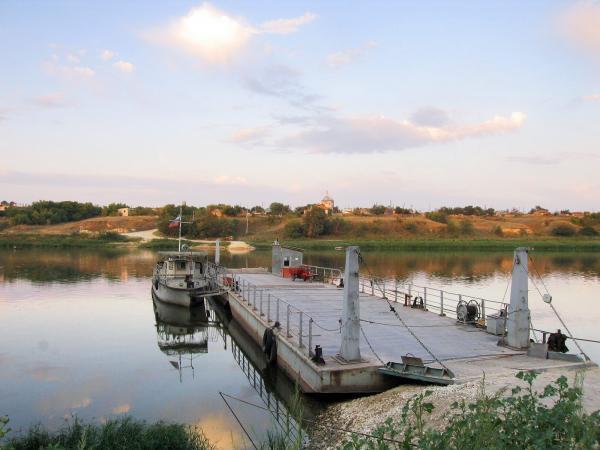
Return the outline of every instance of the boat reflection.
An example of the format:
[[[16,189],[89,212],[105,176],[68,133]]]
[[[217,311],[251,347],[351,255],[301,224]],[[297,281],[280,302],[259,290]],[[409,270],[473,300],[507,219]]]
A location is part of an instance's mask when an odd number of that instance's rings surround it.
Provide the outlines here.
[[[153,296],[153,304],[156,323],[157,343],[160,350],[169,357],[169,363],[179,372],[180,382],[183,382],[183,371],[189,368],[193,379],[195,374],[194,362],[196,358],[208,352],[208,343],[223,339],[223,333],[220,322],[215,322],[210,319],[214,313],[206,306],[206,299],[192,307],[183,307],[164,303]]]

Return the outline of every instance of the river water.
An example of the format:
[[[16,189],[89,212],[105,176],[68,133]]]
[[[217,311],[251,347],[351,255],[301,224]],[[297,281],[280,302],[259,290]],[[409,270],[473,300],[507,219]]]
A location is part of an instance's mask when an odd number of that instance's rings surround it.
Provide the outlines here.
[[[250,439],[257,443],[266,439],[266,430],[277,427],[276,420],[282,422],[295,397],[293,384],[277,370],[267,370],[260,351],[217,305],[207,302],[206,307],[190,312],[154,303],[150,294],[150,279],[157,255],[149,251],[87,250],[17,250],[0,252],[0,415],[9,414],[12,430],[26,429],[37,422],[54,429],[75,415],[86,420],[101,421],[127,414],[150,421],[164,419],[198,425],[221,448],[250,448]],[[399,278],[419,284],[501,301],[505,293],[512,265],[512,253],[390,252],[363,252],[366,266],[374,274]],[[535,279],[542,290],[544,285],[553,296],[553,303],[575,336],[600,340],[600,255],[580,253],[534,254]],[[551,330],[561,327],[550,308],[542,302],[535,288],[531,286],[530,299],[534,327]],[[231,267],[269,267],[270,251],[256,251],[241,255],[222,254],[222,263]],[[306,252],[305,263],[342,268],[344,252]],[[320,402],[304,398],[304,415],[309,418],[319,411]],[[600,345],[582,343],[584,350],[594,361],[600,361]]]

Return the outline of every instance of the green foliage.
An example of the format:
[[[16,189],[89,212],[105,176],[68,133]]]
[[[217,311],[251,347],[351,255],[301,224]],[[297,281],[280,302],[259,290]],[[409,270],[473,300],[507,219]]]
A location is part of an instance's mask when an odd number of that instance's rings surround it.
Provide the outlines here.
[[[401,207],[395,207],[394,209],[394,213],[401,215],[399,214],[406,215],[412,214],[415,212],[411,209],[409,209]]]
[[[504,233],[502,227],[499,225],[497,225],[497,226],[493,228],[493,232],[495,235],[500,237],[504,236]]]
[[[412,233],[416,233],[418,230],[418,226],[416,222],[405,222],[403,226],[405,230]]]
[[[305,233],[307,237],[317,237],[325,233],[328,220],[327,215],[324,210],[318,207],[314,207],[305,213],[303,220],[305,229]]]
[[[554,225],[550,232],[553,236],[564,237],[568,237],[576,235],[576,228],[572,225],[566,222],[562,222]]]
[[[101,214],[101,208],[90,203],[82,203],[71,201],[53,202],[55,201],[38,201],[29,206],[23,207],[12,207],[6,210],[6,214],[12,225],[26,224],[27,225],[45,225],[76,221],[98,216]]]
[[[73,248],[100,247],[114,243],[129,242],[129,238],[114,232],[108,232],[99,234],[77,233],[67,235],[50,235],[20,234],[0,235],[0,248]]]
[[[372,432],[372,437],[353,436],[339,447],[344,450],[361,449],[467,449],[509,449],[513,450],[528,449],[564,448],[595,449],[600,442],[600,410],[588,415],[583,412],[581,404],[582,394],[580,377],[573,387],[569,387],[566,377],[562,376],[539,392],[533,390],[533,382],[537,376],[534,371],[518,372],[517,377],[526,383],[526,388],[516,387],[506,397],[502,391],[490,396],[485,391],[485,378],[482,382],[477,400],[470,404],[463,400],[452,405],[453,412],[447,416],[444,430],[435,430],[426,427],[426,415],[433,411],[434,405],[426,400],[432,392],[427,391],[414,397],[404,405],[400,419],[396,421],[389,419]]]
[[[10,426],[9,428],[8,426],[9,420],[8,416],[0,416],[0,440],[6,436],[11,430]]]
[[[431,212],[428,212],[424,215],[429,219],[436,222],[445,224],[448,223],[448,214],[444,212],[440,211],[435,211]]]
[[[284,231],[284,236],[290,238],[300,238],[305,236],[305,230],[304,225],[301,221],[297,220],[293,220],[285,224]]]
[[[441,207],[438,211],[447,215],[455,215],[478,216],[494,216],[497,212],[492,208],[486,208],[486,209],[476,206],[469,205],[464,207]]]
[[[382,215],[385,213],[386,209],[386,207],[382,205],[375,204],[370,210],[371,214],[376,215]]]
[[[578,234],[582,236],[586,236],[589,237],[594,236],[598,236],[599,234],[593,227],[589,226],[584,226],[579,230]]]
[[[131,216],[149,216],[156,215],[157,213],[157,209],[149,207],[146,207],[139,206],[131,208],[130,207],[129,214]]]
[[[468,220],[461,220],[459,224],[460,233],[464,235],[472,235],[474,232],[474,227],[472,222]]]
[[[454,235],[458,234],[459,229],[455,221],[449,220],[448,220],[446,228],[446,232],[449,234],[454,236]]]
[[[128,208],[128,205],[127,205],[123,203],[112,203],[102,208],[102,216],[117,216],[118,214],[118,209],[124,208]]]
[[[286,214],[290,212],[290,208],[289,205],[285,205],[282,203],[276,202],[272,202],[274,203],[271,203],[269,208],[272,215],[281,215]]]
[[[326,224],[325,229],[323,234],[328,235],[337,235],[347,233],[352,230],[352,224],[349,222],[339,217],[334,217],[326,220]]]
[[[87,424],[76,418],[66,424],[56,432],[52,433],[40,426],[35,426],[29,429],[27,433],[11,438],[8,442],[8,448],[16,450],[63,449],[127,450],[132,448],[139,449],[162,449],[201,450],[214,448],[199,428],[191,427],[187,425],[163,422],[149,423],[126,417],[107,421],[103,425]]]

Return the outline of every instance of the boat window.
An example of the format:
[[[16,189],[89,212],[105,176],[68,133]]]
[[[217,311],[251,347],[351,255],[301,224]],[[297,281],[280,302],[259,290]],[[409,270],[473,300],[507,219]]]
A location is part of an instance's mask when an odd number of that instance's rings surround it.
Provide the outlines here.
[[[178,270],[182,270],[186,268],[186,261],[177,261],[177,268]]]
[[[285,258],[284,256],[284,260],[283,263],[284,267],[286,267],[290,266],[290,261],[288,256],[286,256]]]
[[[173,262],[169,261],[171,262],[168,262],[168,270],[173,270],[174,266]]]

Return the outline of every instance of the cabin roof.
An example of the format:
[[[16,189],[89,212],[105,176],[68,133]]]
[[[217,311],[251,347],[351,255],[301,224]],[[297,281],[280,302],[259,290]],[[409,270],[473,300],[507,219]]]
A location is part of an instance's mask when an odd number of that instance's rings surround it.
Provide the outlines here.
[[[166,251],[157,252],[162,259],[172,258],[177,259],[187,259],[185,260],[203,258],[207,256],[207,252],[200,251],[188,252]]]

